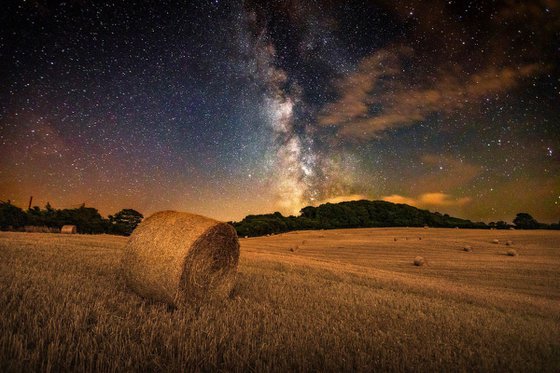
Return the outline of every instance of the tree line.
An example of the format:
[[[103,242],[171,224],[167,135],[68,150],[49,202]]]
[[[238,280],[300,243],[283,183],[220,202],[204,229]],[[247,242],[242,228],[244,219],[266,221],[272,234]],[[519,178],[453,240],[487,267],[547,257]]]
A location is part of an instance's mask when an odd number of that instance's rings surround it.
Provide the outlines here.
[[[486,223],[476,222],[418,208],[404,204],[399,204],[383,201],[373,201],[362,200],[334,204],[328,203],[317,207],[309,206],[302,209],[299,216],[284,216],[278,212],[260,215],[249,215],[239,222],[231,222],[240,237],[249,237],[280,233],[297,230],[385,227],[424,227],[499,229],[560,229],[560,223],[551,225],[540,223],[528,213],[518,213],[512,224],[502,221]],[[78,233],[96,234],[101,233],[124,235],[130,235],[143,218],[142,214],[132,209],[124,209],[106,219],[101,216],[97,209],[83,205],[73,209],[55,209],[48,202],[44,208],[36,206],[25,211],[9,202],[0,202],[0,230],[23,230],[27,227],[45,227],[59,229],[64,225],[76,225]]]
[[[397,204],[385,201],[373,201],[361,200],[334,204],[328,203],[317,207],[309,206],[302,209],[300,216],[283,216],[279,211],[272,214],[256,215],[249,215],[239,222],[232,223],[241,237],[250,236],[248,237],[281,233],[295,230],[353,228],[388,227],[430,227],[486,229],[560,229],[560,223],[549,225],[537,222],[529,213],[518,213],[512,225],[502,221],[488,223],[476,222],[418,208],[404,204]]]
[[[96,208],[88,207],[82,204],[79,208],[67,209],[55,209],[48,202],[43,209],[38,206],[35,206],[25,211],[9,202],[0,202],[0,230],[24,231],[34,227],[44,227],[51,228],[55,231],[60,229],[64,225],[76,225],[78,233],[97,234],[106,233],[106,234],[129,235],[143,219],[143,215],[137,211],[132,209],[124,209],[107,218],[103,218]]]

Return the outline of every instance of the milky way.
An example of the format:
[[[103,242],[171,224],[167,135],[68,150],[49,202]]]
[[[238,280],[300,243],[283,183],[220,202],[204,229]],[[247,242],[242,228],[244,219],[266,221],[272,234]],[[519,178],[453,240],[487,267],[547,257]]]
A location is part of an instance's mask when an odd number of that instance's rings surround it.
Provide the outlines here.
[[[192,211],[224,220],[239,219],[248,214],[278,211],[296,215],[303,206],[354,199],[382,199],[483,221],[511,220],[517,212],[529,212],[541,221],[556,222],[560,217],[560,73],[559,69],[560,1],[554,0],[496,2],[468,1],[216,1],[179,2],[20,2],[5,6],[0,37],[0,197],[25,208],[30,195],[41,206],[48,201],[56,207],[95,206],[105,215],[129,207],[147,213],[164,209]]]

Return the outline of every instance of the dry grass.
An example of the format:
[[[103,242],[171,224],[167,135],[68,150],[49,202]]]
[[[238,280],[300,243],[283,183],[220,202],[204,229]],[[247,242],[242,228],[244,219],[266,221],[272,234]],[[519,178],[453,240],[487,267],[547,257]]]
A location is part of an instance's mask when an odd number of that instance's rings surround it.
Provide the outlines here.
[[[242,240],[238,282],[230,299],[190,309],[169,310],[164,304],[147,302],[128,290],[119,269],[126,238],[107,236],[56,235],[0,232],[0,371],[170,371],[231,370],[282,371],[302,370],[491,371],[560,371],[560,232],[488,231],[421,229],[365,229],[293,233]],[[490,241],[497,234],[501,240],[513,239],[524,254],[512,261]],[[410,257],[424,256],[431,264],[420,271],[410,264]],[[476,253],[465,255],[460,248],[466,245],[477,246]],[[308,242],[293,253],[287,249],[300,243],[304,239]],[[407,236],[421,236],[423,240],[392,240]]]

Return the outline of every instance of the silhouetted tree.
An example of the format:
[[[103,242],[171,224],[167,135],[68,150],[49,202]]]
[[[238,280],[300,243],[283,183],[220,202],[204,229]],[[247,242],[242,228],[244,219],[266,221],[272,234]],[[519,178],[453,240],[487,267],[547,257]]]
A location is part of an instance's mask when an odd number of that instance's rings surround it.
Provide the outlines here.
[[[342,202],[337,204],[327,203],[317,207],[309,206],[302,209],[300,217],[284,217],[279,213],[260,215],[249,215],[241,221],[233,224],[240,236],[257,236],[272,233],[279,233],[293,230],[314,229],[326,229],[364,227],[384,227],[403,226],[418,227],[426,225],[437,227],[488,228],[487,224],[474,222],[449,216],[448,214],[434,213],[403,204],[396,204],[384,201],[372,201],[362,200],[360,201]]]
[[[510,227],[510,226],[507,222],[503,221],[498,221],[497,223],[496,221],[495,227],[498,229],[509,229]]]
[[[0,229],[4,229],[2,230],[17,228],[24,226],[26,224],[27,218],[25,212],[20,208],[12,204],[8,201],[9,202],[0,202]]]
[[[109,221],[111,225],[110,233],[125,235],[130,235],[133,231],[143,219],[143,215],[137,211],[132,209],[123,209],[117,213],[113,216],[109,216]]]
[[[82,204],[79,208],[69,209],[57,210],[55,217],[56,225],[60,226],[68,224],[76,225],[79,233],[106,233],[108,230],[109,222],[100,215],[97,209],[89,207],[86,207]]]
[[[538,229],[540,226],[539,222],[530,215],[531,214],[525,213],[518,213],[516,217],[513,221],[514,225],[515,223],[516,228],[523,229]]]
[[[41,210],[39,206],[32,206],[34,207],[28,209],[27,212],[27,220],[26,224],[29,225],[37,226],[41,226],[45,225],[45,221],[42,210]]]

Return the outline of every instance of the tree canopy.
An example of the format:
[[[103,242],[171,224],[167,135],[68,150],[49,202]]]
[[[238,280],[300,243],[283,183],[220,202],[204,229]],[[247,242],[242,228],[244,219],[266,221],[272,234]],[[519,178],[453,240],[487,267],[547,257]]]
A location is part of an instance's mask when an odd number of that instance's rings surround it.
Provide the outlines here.
[[[285,217],[278,213],[262,215],[249,215],[241,221],[234,224],[240,236],[256,236],[265,234],[278,233],[294,230],[375,227],[420,227],[426,225],[434,227],[488,228],[485,223],[472,221],[453,217],[446,214],[434,213],[404,204],[396,204],[384,201],[372,201],[363,200],[359,201],[342,202],[335,204],[327,203],[317,207],[309,206],[302,209],[299,217]]]
[[[108,219],[103,218],[96,208],[90,207],[83,205],[78,208],[68,209],[55,209],[48,202],[44,209],[35,206],[25,211],[9,202],[0,202],[0,229],[5,230],[20,230],[27,226],[40,226],[52,228],[60,228],[64,225],[76,225],[78,233],[86,233],[90,234],[103,233],[108,233],[125,235],[129,235],[132,231],[142,219],[142,215],[136,211],[131,209],[125,209],[116,214],[112,221]]]
[[[522,229],[536,229],[540,227],[540,223],[535,219],[528,213],[518,213],[513,222],[517,228]]]
[[[327,203],[317,207],[309,206],[301,209],[301,215],[297,217],[293,216],[285,217],[279,213],[247,216],[242,221],[233,223],[240,236],[255,236],[285,232],[295,230],[349,228],[376,227],[421,227],[426,225],[431,227],[464,228],[483,228],[508,229],[512,226],[503,221],[494,222],[489,224],[482,222],[476,222],[418,208],[404,204],[396,204],[385,201],[372,201],[363,200],[359,201],[342,202],[335,204]],[[517,222],[525,229],[547,228],[557,229],[558,225],[554,224],[549,226],[540,224],[533,219],[527,219],[522,212],[521,219]]]
[[[144,216],[136,210],[130,209],[123,209],[115,214],[114,216],[109,215],[109,222],[111,225],[111,233],[125,235],[129,236],[142,220]]]

